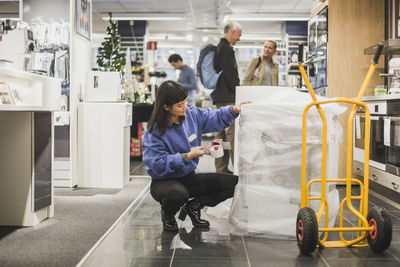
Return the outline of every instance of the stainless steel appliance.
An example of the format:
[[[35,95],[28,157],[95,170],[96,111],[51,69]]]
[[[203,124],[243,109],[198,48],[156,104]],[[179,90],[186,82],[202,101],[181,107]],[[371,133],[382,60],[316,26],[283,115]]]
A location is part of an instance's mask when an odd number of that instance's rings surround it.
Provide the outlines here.
[[[400,200],[400,106],[400,95],[391,95],[369,96],[362,99],[368,106],[371,114],[370,139],[370,159],[369,178],[371,182],[370,187],[374,190],[397,202]],[[364,171],[364,159],[365,115],[362,111],[356,114],[354,122],[353,163],[353,172],[356,177],[362,178]]]
[[[367,103],[370,113],[370,142],[369,165],[384,171],[386,170],[386,149],[384,143],[384,131],[383,133],[384,117],[386,116],[387,108],[387,101],[374,101]],[[365,120],[365,116],[363,112],[358,112],[355,118],[354,129],[353,158],[358,161],[363,163],[365,155],[364,154]]]
[[[386,171],[395,175],[400,176],[400,100],[396,101],[388,101],[388,113],[385,118],[384,129],[384,141],[386,148]]]

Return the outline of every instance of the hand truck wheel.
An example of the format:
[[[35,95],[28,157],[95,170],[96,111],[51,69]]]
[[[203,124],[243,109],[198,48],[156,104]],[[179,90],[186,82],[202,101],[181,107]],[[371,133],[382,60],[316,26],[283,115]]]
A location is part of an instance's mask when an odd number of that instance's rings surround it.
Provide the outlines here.
[[[313,252],[317,246],[318,238],[318,224],[316,216],[314,210],[308,207],[300,209],[297,216],[296,231],[296,235],[298,247],[299,247],[301,252],[305,254],[309,254]]]
[[[390,218],[384,208],[375,207],[369,211],[367,217],[368,225],[373,227],[373,230],[368,233],[367,240],[369,245],[374,252],[380,253],[386,250],[390,245],[392,237],[392,223]]]

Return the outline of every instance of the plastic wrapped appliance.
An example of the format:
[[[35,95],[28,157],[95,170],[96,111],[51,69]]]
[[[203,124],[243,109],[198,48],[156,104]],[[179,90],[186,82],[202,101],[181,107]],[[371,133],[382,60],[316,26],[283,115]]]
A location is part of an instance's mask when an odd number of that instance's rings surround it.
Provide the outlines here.
[[[241,232],[260,235],[275,238],[291,239],[295,237],[296,214],[300,206],[302,128],[302,118],[304,107],[311,102],[309,95],[290,89],[281,89],[277,91],[271,91],[271,95],[264,100],[248,105],[243,106],[239,123],[238,136],[238,167],[239,181],[232,204],[230,215],[230,222]],[[307,179],[318,179],[321,175],[322,151],[322,121],[315,107],[309,114],[307,125]],[[337,178],[338,145],[342,135],[342,129],[336,117],[346,109],[337,105],[325,105],[324,111],[328,121],[328,143],[327,178]],[[339,208],[339,196],[334,184],[327,184],[327,196],[329,207],[329,221],[333,225]],[[310,189],[311,195],[320,196],[320,183],[314,183]],[[317,211],[319,207],[319,201],[312,201],[311,205]]]
[[[277,87],[237,87],[236,96],[237,103],[247,100],[254,102],[249,105],[243,105],[241,113],[236,125],[235,168],[235,173],[239,175],[239,180],[234,197],[212,208],[207,209],[207,214],[214,228],[221,234],[227,233],[253,235],[281,239],[295,239],[295,229],[297,212],[300,206],[301,194],[301,169],[302,117],[305,106],[311,102],[311,98],[308,94],[299,92],[291,88]],[[307,126],[307,180],[321,178],[322,152],[322,121],[315,107],[309,111]],[[338,178],[338,156],[339,144],[342,138],[342,129],[336,117],[347,109],[336,104],[323,105],[328,125],[328,141],[327,178]],[[333,226],[339,207],[339,196],[334,184],[327,184],[327,199],[329,206],[329,224]],[[320,183],[316,183],[311,186],[310,191],[313,196],[320,196]],[[320,202],[315,200],[310,202],[310,206],[318,210]],[[325,223],[322,219],[321,225]]]

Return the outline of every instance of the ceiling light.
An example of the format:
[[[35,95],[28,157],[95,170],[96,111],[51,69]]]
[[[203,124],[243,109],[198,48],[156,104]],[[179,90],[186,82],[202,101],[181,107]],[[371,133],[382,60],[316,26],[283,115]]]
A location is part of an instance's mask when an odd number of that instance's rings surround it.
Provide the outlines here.
[[[187,37],[185,36],[180,36],[168,34],[152,34],[154,35],[149,35],[148,38],[149,41],[155,41],[172,40],[187,40]]]
[[[157,47],[160,48],[193,48],[193,45],[189,45],[177,44],[170,44],[166,43],[164,44],[158,44]]]
[[[270,34],[243,34],[240,38],[241,41],[258,41],[275,40],[281,40],[281,34],[272,34],[268,33]]]
[[[235,45],[234,48],[263,48],[263,45]]]
[[[116,13],[112,13],[112,19],[115,20],[182,20],[186,17],[184,13],[165,13],[159,12],[161,13],[130,13],[114,12]],[[102,13],[101,16],[103,20],[108,20],[109,18],[109,14],[107,13]]]
[[[224,20],[229,21],[308,21],[309,19],[310,14],[308,13],[245,13],[239,13],[235,14],[231,14],[226,16],[226,19],[224,16]]]
[[[209,36],[203,36],[202,39],[203,42],[207,42],[209,38],[207,37]]]
[[[191,34],[187,34],[189,35],[186,35],[186,40],[190,42],[191,41],[193,40],[193,36]]]

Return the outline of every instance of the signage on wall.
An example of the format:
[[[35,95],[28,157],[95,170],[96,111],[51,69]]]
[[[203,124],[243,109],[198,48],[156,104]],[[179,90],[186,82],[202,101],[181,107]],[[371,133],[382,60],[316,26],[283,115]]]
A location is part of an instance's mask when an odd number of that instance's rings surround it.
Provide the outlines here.
[[[90,4],[89,0],[75,0],[75,29],[76,33],[90,40],[91,27],[91,23],[90,19],[91,11]]]
[[[147,44],[147,49],[150,50],[157,50],[157,42],[155,41],[149,41]]]

